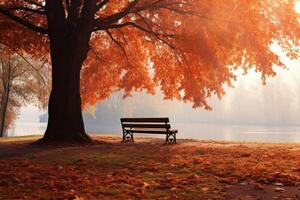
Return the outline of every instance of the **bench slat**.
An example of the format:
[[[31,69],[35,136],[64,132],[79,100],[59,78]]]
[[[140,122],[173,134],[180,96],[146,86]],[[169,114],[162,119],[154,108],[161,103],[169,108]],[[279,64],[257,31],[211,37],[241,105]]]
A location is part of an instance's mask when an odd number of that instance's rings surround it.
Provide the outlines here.
[[[121,122],[165,122],[165,123],[169,122],[169,118],[121,118]]]
[[[170,128],[170,124],[129,124],[123,123],[125,124],[122,124],[124,128],[163,128],[168,129]]]
[[[165,134],[168,132],[164,131],[150,130],[130,130],[130,132],[137,133],[142,133],[157,134]],[[175,131],[171,131],[169,132],[177,133],[177,130],[173,130]]]

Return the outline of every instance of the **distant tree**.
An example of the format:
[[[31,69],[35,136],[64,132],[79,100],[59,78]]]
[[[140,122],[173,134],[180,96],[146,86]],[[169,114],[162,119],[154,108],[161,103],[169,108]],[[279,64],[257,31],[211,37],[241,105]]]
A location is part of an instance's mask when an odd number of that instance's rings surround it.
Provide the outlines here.
[[[42,141],[46,142],[55,141],[74,141],[83,142],[89,140],[84,128],[81,109],[83,105],[94,104],[111,95],[113,91],[124,90],[127,97],[133,91],[145,90],[154,95],[155,87],[160,87],[167,99],[175,98],[185,102],[193,102],[194,107],[203,107],[207,109],[211,109],[206,100],[214,94],[221,98],[225,93],[224,88],[225,84],[231,86],[235,78],[234,71],[239,68],[246,70],[252,67],[262,74],[262,80],[275,75],[273,64],[284,66],[277,55],[272,52],[269,47],[274,42],[278,43],[291,59],[299,56],[299,16],[294,9],[295,0],[159,0],[0,0],[0,41],[4,41],[17,48],[37,58],[50,53],[52,68],[52,90],[49,102],[49,117],[48,126]],[[81,103],[80,89],[83,98]]]
[[[19,112],[20,107],[28,104],[33,103],[42,107],[46,107],[47,91],[47,73],[49,73],[46,68],[36,67],[29,63],[29,62],[26,58],[19,55],[10,50],[8,52],[4,52],[6,48],[2,48],[2,53],[0,57],[0,137],[3,137],[6,130],[8,129],[15,119]]]

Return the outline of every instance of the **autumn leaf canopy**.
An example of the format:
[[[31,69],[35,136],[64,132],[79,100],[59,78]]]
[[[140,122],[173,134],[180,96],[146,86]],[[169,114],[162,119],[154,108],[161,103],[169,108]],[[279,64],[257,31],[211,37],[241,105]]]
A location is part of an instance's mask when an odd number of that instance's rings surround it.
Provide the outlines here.
[[[89,52],[81,73],[81,94],[84,105],[95,104],[111,95],[115,91],[123,90],[126,97],[134,91],[147,91],[153,95],[157,87],[161,89],[167,99],[176,99],[186,102],[192,102],[194,107],[203,107],[210,110],[207,100],[213,95],[221,97],[225,94],[224,86],[231,86],[236,77],[234,72],[239,68],[246,71],[252,67],[261,74],[263,82],[268,76],[275,76],[273,66],[279,66],[284,67],[277,54],[270,50],[270,46],[274,43],[278,44],[290,59],[296,59],[299,55],[299,40],[300,36],[299,15],[295,10],[295,0],[162,0],[98,0],[95,8],[94,27],[91,39]],[[0,41],[35,59],[49,60],[49,38],[47,32],[47,7],[46,1],[38,0],[0,0]],[[70,26],[76,26],[76,20],[82,17],[81,11],[87,0],[60,0],[65,12],[62,20]]]

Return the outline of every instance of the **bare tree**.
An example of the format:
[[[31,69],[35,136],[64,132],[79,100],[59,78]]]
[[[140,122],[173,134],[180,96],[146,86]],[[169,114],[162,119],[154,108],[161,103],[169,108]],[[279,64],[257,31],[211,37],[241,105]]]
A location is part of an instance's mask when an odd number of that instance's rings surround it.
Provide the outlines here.
[[[46,67],[36,67],[29,62],[26,58],[15,53],[9,53],[6,55],[2,55],[0,58],[0,137],[3,137],[5,132],[10,126],[18,114],[20,107],[31,103],[35,103],[41,107],[45,107],[48,88],[47,83],[47,71]]]

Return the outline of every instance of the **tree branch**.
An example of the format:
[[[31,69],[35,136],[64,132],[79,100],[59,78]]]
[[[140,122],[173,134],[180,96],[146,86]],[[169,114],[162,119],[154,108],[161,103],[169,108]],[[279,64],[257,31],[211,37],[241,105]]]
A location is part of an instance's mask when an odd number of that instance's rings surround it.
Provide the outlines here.
[[[10,11],[22,11],[29,12],[42,15],[44,15],[47,13],[43,10],[37,9],[27,8],[29,7],[16,6],[18,7],[14,7],[7,9]]]
[[[179,0],[170,1],[168,0],[160,0],[144,1],[144,3],[140,5],[138,0],[132,0],[123,10],[110,16],[104,18],[98,17],[100,18],[95,19],[94,31],[106,31],[109,36],[122,50],[124,53],[124,49],[118,40],[116,40],[110,31],[112,29],[122,30],[122,28],[127,27],[132,27],[146,33],[150,38],[154,38],[157,42],[161,42],[163,44],[167,46],[178,55],[180,50],[176,47],[172,41],[175,38],[179,35],[169,34],[173,31],[169,31],[150,19],[145,16],[148,12],[147,11],[151,12],[154,10],[166,9],[171,13],[177,13],[183,15],[196,15],[196,13],[192,11],[192,5],[185,1]]]
[[[37,26],[17,16],[13,14],[7,10],[0,6],[0,13],[2,14],[13,21],[24,26],[29,29],[38,33],[43,34],[48,34],[48,30],[43,28],[44,27]]]
[[[27,3],[31,4],[37,7],[44,8],[46,7],[41,4],[32,0],[22,0],[25,1]]]
[[[118,40],[114,38],[113,34],[108,30],[106,30],[107,33],[113,42],[117,44],[120,48],[124,54],[127,59],[128,59],[126,52],[126,50],[124,48]]]
[[[103,62],[107,62],[105,60],[101,58],[92,46],[90,48],[93,54],[95,55],[96,59],[97,59]]]
[[[165,0],[158,0],[150,4],[145,4],[145,5],[140,7],[136,7],[133,12],[139,12],[147,10],[160,9],[166,9],[180,14],[187,15],[193,15],[194,13],[193,11],[189,10],[184,10],[182,6],[189,6],[191,7],[192,5],[187,3],[187,2],[178,1],[172,2],[165,2]]]
[[[129,14],[135,14],[139,16],[141,18],[142,15],[139,12],[156,9],[167,9],[171,11],[172,12],[176,12],[185,15],[189,14],[192,15],[193,13],[192,11],[188,9],[184,9],[183,5],[184,6],[192,6],[186,2],[179,1],[171,2],[167,2],[164,0],[157,0],[151,3],[146,4],[142,6],[136,7],[139,1],[138,0],[134,0],[122,11],[112,15],[103,19],[99,18],[95,20],[95,30],[105,30],[105,27],[110,26],[115,26],[119,20],[123,18]],[[143,20],[146,18],[142,18]]]
[[[109,1],[110,0],[104,0],[102,1],[97,5],[96,10],[97,12],[99,10],[106,5]]]
[[[103,19],[97,19],[95,20],[95,24],[100,24],[98,25],[105,24],[112,24],[118,21],[124,17],[131,12],[132,9],[136,6],[139,1],[140,0],[135,0],[133,1],[122,11],[114,14]]]

